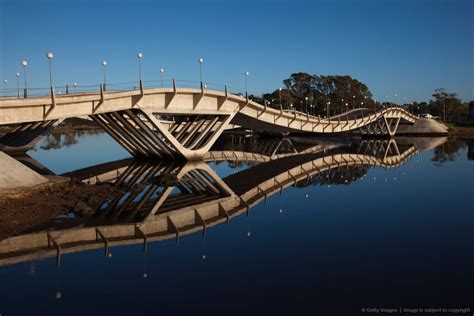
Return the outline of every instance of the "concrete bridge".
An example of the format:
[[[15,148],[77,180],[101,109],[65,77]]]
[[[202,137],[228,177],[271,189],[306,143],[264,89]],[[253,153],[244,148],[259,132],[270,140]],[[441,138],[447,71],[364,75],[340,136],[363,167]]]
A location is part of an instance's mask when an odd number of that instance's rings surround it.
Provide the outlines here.
[[[201,231],[205,234],[207,228],[224,222],[228,224],[231,219],[242,214],[249,214],[252,207],[276,193],[282,193],[287,187],[306,185],[312,181],[329,179],[332,171],[347,172],[346,181],[355,179],[353,168],[365,169],[372,167],[395,168],[403,164],[419,151],[413,146],[404,146],[401,150],[394,140],[371,140],[362,142],[357,150],[349,153],[337,147],[330,149],[307,148],[305,153],[289,153],[283,157],[270,157],[261,153],[255,156],[258,165],[222,179],[203,161],[183,163],[162,161],[153,163],[149,161],[128,160],[101,165],[97,174],[88,177],[90,170],[80,170],[73,173],[77,175],[84,174],[83,181],[92,183],[101,182],[108,182],[124,190],[124,194],[104,203],[91,215],[71,221],[57,222],[36,232],[13,237],[0,241],[0,266],[13,264],[24,261],[55,256],[60,266],[62,254],[84,251],[103,247],[107,257],[112,246],[142,243],[145,251],[149,242],[175,238],[178,244],[181,236]],[[225,159],[232,161],[247,160],[254,153],[244,152],[236,152]],[[209,156],[222,157],[224,152],[211,152]],[[254,181],[244,181],[251,175]]]
[[[272,108],[252,101],[247,97],[228,93],[227,88],[222,92],[207,89],[201,82],[201,89],[189,88],[177,88],[173,80],[173,88],[156,88],[144,89],[142,82],[139,89],[127,91],[106,91],[82,93],[15,99],[10,98],[0,99],[0,125],[13,124],[21,124],[18,128],[4,138],[11,142],[16,140],[15,134],[20,133],[27,135],[26,139],[32,139],[57,121],[68,118],[89,116],[120,144],[134,156],[170,158],[202,159],[229,124],[234,124],[252,130],[273,133],[308,133],[331,134],[357,131],[363,134],[381,136],[394,136],[400,123],[414,125],[419,119],[400,107],[385,108],[375,111],[355,111],[332,118],[323,118],[305,113]]]

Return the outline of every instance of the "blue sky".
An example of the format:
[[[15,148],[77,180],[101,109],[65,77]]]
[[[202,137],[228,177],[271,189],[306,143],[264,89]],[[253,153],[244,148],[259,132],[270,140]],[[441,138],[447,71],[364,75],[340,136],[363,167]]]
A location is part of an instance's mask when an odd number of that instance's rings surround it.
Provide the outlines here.
[[[244,71],[250,71],[249,90],[253,93],[269,92],[282,85],[282,80],[292,73],[300,71],[317,74],[348,74],[367,84],[378,100],[389,94],[392,101],[429,99],[434,89],[442,87],[457,93],[464,100],[474,100],[474,0],[414,0],[258,1],[42,1],[0,0],[0,80],[8,79],[15,88],[15,72],[21,69],[19,62],[25,58],[29,63],[29,86],[48,87],[48,66],[46,56],[48,49],[54,52],[54,82],[59,85],[76,81],[83,85],[99,83],[102,79],[100,60],[106,59],[108,63],[108,82],[124,82],[138,79],[136,54],[139,49],[143,52],[143,75],[145,80],[159,80],[161,67],[166,68],[166,77],[188,80],[199,80],[198,57],[204,57],[203,72],[204,80],[239,87],[244,87]]]

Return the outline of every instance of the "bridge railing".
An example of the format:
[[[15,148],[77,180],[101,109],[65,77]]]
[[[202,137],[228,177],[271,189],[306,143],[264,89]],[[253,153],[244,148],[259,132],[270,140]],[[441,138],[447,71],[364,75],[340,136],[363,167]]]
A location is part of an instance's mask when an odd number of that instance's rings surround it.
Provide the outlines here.
[[[101,85],[105,93],[109,93],[139,90],[140,88],[140,81],[135,81],[114,83],[103,83],[84,85],[78,85],[70,84],[54,86],[54,92],[56,97],[60,97],[65,95],[82,94],[80,95],[100,93]],[[51,96],[51,87],[43,87],[41,88],[28,88],[25,93],[24,88],[5,88],[0,90],[0,100],[9,99],[14,99],[33,98]],[[142,82],[145,89],[156,88],[173,88],[175,84],[177,88],[190,88],[201,89],[201,82],[197,81],[177,79],[159,79],[157,80],[146,80]],[[205,89],[224,92],[227,88],[228,93],[244,96],[245,92],[239,88],[211,82],[202,82]]]
[[[180,79],[163,79],[163,81],[159,80],[147,80],[143,81],[144,88],[173,88],[173,80],[175,83],[177,88],[188,88],[201,89],[201,81],[196,81]],[[206,89],[223,92],[227,89],[228,93],[244,96],[245,92],[242,89],[228,85],[210,82],[206,82],[202,82],[204,89]]]
[[[68,84],[54,87],[55,98],[60,98],[64,96],[95,94],[100,93],[102,87],[106,94],[117,93],[136,90],[140,90],[140,81],[134,81],[113,83],[84,85],[72,85]],[[201,85],[206,89],[223,92],[227,90],[228,93],[244,97],[247,94],[242,89],[218,83],[197,81],[181,79],[155,79],[142,81],[144,89],[157,88],[172,88],[176,85],[176,88],[188,88],[201,89]],[[51,96],[51,87],[45,88],[28,88],[26,96],[24,89],[14,88],[2,89],[0,95],[0,100],[11,99],[33,98]],[[290,113],[300,117],[305,117],[314,120],[325,117],[290,108],[286,105],[281,108],[285,113]],[[416,117],[406,109],[399,106],[382,108],[366,114],[372,115],[385,109],[398,108],[405,110],[411,116]],[[333,121],[343,117],[347,113],[342,113],[331,117]],[[280,105],[272,105],[268,107],[279,110]],[[356,116],[349,119],[354,119],[361,118]]]

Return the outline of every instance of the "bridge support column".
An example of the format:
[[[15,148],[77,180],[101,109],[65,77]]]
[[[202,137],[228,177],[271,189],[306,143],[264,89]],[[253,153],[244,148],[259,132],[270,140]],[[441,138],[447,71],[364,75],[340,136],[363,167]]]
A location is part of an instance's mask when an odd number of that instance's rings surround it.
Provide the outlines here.
[[[388,132],[390,136],[394,136],[396,132],[400,121],[400,117],[396,117],[394,118],[390,117],[388,118],[384,116],[384,121]]]
[[[385,116],[380,116],[379,118],[359,128],[360,132],[364,135],[375,136],[393,136],[390,132],[390,127]]]
[[[96,122],[120,144],[134,156],[169,158],[173,159],[184,158],[189,160],[200,159],[208,151],[230,122],[234,115],[233,113],[210,115],[169,115],[165,116],[160,114],[136,109],[99,114],[90,116]]]

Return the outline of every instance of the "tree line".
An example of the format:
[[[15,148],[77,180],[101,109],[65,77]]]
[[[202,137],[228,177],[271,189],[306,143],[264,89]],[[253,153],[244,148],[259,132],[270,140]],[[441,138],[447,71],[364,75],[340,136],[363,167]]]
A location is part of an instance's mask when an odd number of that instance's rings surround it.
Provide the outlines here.
[[[434,99],[427,102],[419,102],[396,104],[387,101],[383,102],[376,101],[366,84],[348,75],[313,75],[299,71],[283,81],[284,86],[269,93],[265,93],[260,96],[252,95],[248,97],[257,102],[274,108],[286,110],[294,110],[324,117],[331,116],[357,108],[379,109],[385,107],[399,105],[416,115],[427,113],[447,121],[453,121],[466,119],[468,115],[468,104],[461,101],[455,93],[447,92],[443,89],[436,89],[433,95]]]

